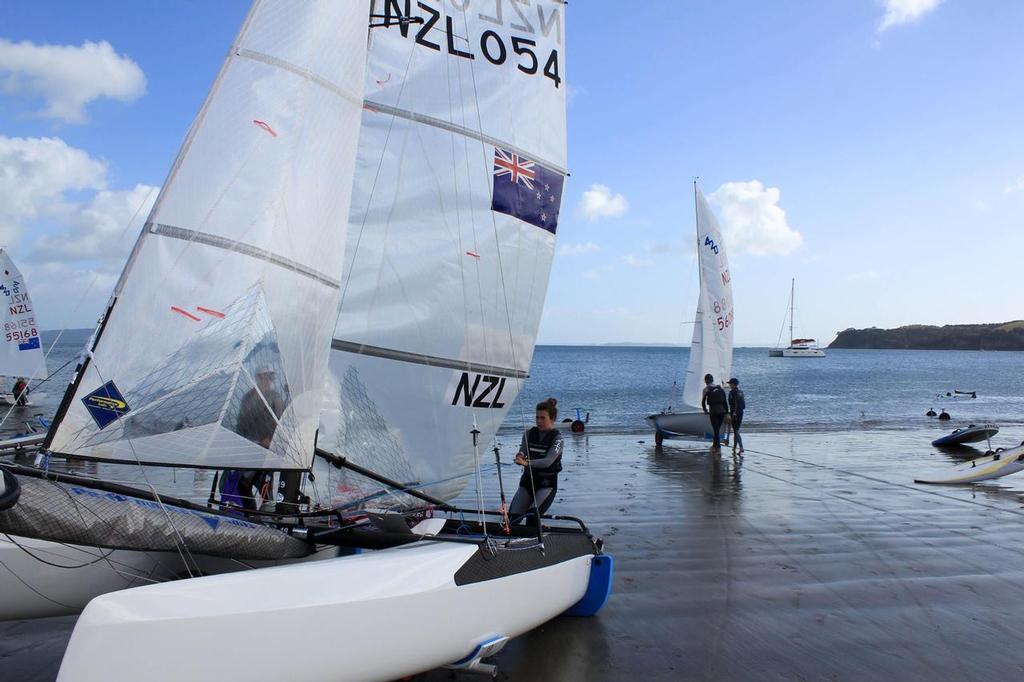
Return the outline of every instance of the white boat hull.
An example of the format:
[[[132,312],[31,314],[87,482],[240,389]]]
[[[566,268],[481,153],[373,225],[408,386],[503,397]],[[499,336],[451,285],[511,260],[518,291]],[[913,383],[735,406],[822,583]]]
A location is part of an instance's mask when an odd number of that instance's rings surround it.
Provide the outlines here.
[[[646,420],[656,431],[666,438],[692,438],[712,440],[714,436],[709,415],[699,410],[686,410],[688,411],[665,412],[648,416]],[[723,424],[721,431],[722,442],[727,442],[728,425],[726,420]]]
[[[458,661],[472,654],[478,646],[501,636],[515,637],[564,612],[584,596],[594,555],[578,556],[554,565],[458,586],[454,575],[478,549],[473,544],[426,542],[351,556],[179,581],[111,593],[94,599],[78,619],[57,679],[62,682],[103,679],[108,681],[230,679],[259,680],[392,680]]]
[[[153,552],[149,553],[71,545],[13,536],[0,535],[0,620],[19,620],[73,614],[81,610],[92,598],[105,593],[174,578],[185,570],[177,554]]]
[[[782,357],[792,358],[815,357],[825,357],[825,351],[819,348],[788,348],[782,350]]]

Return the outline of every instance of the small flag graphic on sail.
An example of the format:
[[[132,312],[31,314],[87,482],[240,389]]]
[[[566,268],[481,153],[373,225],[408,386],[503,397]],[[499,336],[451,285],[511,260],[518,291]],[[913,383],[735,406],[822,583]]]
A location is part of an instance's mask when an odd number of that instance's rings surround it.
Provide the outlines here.
[[[492,198],[492,210],[510,215],[555,234],[556,230],[564,178],[562,174],[516,153],[496,147],[494,161],[494,180]]]

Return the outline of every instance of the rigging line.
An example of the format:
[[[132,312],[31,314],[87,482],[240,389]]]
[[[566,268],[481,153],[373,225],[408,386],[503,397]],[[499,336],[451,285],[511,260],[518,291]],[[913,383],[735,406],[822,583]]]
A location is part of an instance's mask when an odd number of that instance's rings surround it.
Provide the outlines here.
[[[746,451],[786,461],[790,461],[867,480],[889,486],[904,488],[919,494],[931,495],[959,502],[1020,516],[1024,516],[1024,512],[1005,508],[972,500],[966,500],[956,496],[925,488],[915,485],[903,484],[840,468],[816,463],[798,458],[783,456],[747,448]]]
[[[498,232],[497,222],[493,209],[489,212],[494,235],[499,278],[501,282],[501,292],[504,303],[507,327],[509,334],[510,351],[513,367],[518,369],[515,344],[501,253],[501,244]],[[469,63],[467,67],[469,71],[473,88],[474,101],[477,117],[477,126],[482,134],[483,129],[482,116],[478,91],[473,63]],[[490,165],[487,158],[485,141],[481,138],[480,143],[481,155],[484,169],[489,169]],[[521,401],[517,401],[521,416],[522,427],[526,424],[525,412]],[[493,205],[493,181],[487,183],[488,195]],[[463,11],[463,21],[466,35],[469,35],[468,19],[465,11]],[[518,376],[516,380],[516,396],[522,391],[522,384]],[[460,86],[461,84],[461,70],[460,72]],[[468,144],[467,146],[467,160],[468,158]],[[538,529],[540,524],[538,519]]]
[[[375,192],[381,173],[390,139],[397,117],[393,114],[389,121],[383,144],[380,149],[377,166],[364,209],[351,259],[347,264],[347,272],[338,307],[338,315],[339,319],[343,310],[354,267],[360,248],[362,239],[369,216]],[[404,92],[415,51],[415,46],[410,46],[408,59],[395,102],[400,102]],[[367,52],[367,60],[369,60],[369,53],[372,47],[373,35],[371,30]]]
[[[190,559],[199,571],[198,564],[192,556],[186,542],[175,524],[155,487],[149,480],[148,475],[138,456],[132,438],[125,438],[134,457],[145,482],[164,514],[174,534],[174,542],[182,559],[190,578],[195,577],[189,564]],[[104,386],[106,381],[94,357],[92,365]],[[124,419],[122,414],[116,412],[116,417],[119,424]],[[180,540],[180,546],[177,545]]]
[[[813,487],[795,482],[785,478],[767,473],[764,470],[752,467],[745,463],[743,468],[752,472],[783,483],[789,485],[816,492],[820,492],[820,488]],[[872,505],[855,499],[834,493],[827,493],[829,497],[877,512],[891,513],[890,510]],[[947,528],[935,523],[926,523],[931,527],[975,541],[979,541],[977,535],[954,529]],[[1024,556],[1024,551],[995,542],[986,542],[982,540],[983,543],[1017,555]],[[998,511],[1020,514],[1020,512],[957,498],[952,498],[966,503],[973,504]],[[926,546],[952,557],[952,555],[936,545],[925,543]],[[788,458],[761,452],[756,454],[762,454],[786,460]],[[1018,585],[1018,583],[1004,579],[999,580],[1008,584]],[[899,514],[899,518],[906,518],[907,514]],[[889,529],[894,525],[883,522]],[[823,467],[827,469],[833,469],[830,467]],[[853,473],[843,471],[841,473]]]
[[[71,570],[75,570],[89,566],[104,561],[117,550],[111,549],[106,550],[106,554],[99,556],[92,560],[76,565],[65,565],[49,561],[38,556],[20,543],[9,534],[5,532],[3,534],[9,541],[34,560],[38,562],[52,567]]]
[[[48,596],[25,581],[22,577],[4,562],[0,559],[0,566],[2,566],[17,580],[33,593],[45,600],[60,607],[75,611],[81,610],[81,606],[66,604]]]

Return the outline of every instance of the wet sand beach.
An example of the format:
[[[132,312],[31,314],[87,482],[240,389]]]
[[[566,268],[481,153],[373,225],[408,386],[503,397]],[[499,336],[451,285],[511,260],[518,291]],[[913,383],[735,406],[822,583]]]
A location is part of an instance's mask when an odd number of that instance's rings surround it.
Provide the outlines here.
[[[1015,679],[1024,675],[1018,635],[1024,628],[1024,483],[1023,474],[964,488],[914,485],[914,474],[954,465],[957,460],[930,447],[933,431],[866,431],[823,433],[749,433],[745,457],[734,459],[726,448],[718,459],[691,443],[669,442],[660,450],[644,435],[585,435],[568,437],[558,502],[551,512],[577,515],[606,540],[606,550],[615,557],[614,594],[595,619],[559,618],[511,642],[496,658],[503,678],[517,680],[740,680]],[[70,618],[0,624],[0,679],[53,680],[74,620]],[[1013,445],[1024,435],[1006,431],[992,445]],[[430,680],[450,679],[452,672],[438,670],[425,676]],[[459,672],[454,679],[480,679]]]

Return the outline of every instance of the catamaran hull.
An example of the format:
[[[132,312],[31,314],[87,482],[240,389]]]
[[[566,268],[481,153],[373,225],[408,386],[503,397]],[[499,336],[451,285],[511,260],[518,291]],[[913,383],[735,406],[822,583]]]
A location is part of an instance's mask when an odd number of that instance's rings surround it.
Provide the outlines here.
[[[566,611],[585,595],[595,555],[587,553],[518,573],[513,565],[529,559],[521,550],[506,554],[504,575],[493,575],[497,562],[481,561],[476,544],[426,542],[334,559],[192,579],[115,592],[94,599],[79,618],[65,654],[58,678],[62,682],[103,679],[110,681],[208,679],[281,680],[391,680],[471,658],[480,646],[501,638],[517,636]]]
[[[646,421],[655,428],[656,432],[665,438],[692,438],[712,440],[714,436],[709,415],[701,411],[688,411],[684,412],[668,412],[647,416]],[[721,435],[726,435],[727,426],[723,423]]]
[[[825,357],[826,355],[824,350],[817,348],[788,348],[781,351],[781,357],[794,358]]]
[[[0,620],[16,620],[66,615],[79,612],[92,598],[105,593],[174,578],[185,571],[178,554],[156,552],[148,553],[73,545],[0,534]]]

